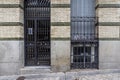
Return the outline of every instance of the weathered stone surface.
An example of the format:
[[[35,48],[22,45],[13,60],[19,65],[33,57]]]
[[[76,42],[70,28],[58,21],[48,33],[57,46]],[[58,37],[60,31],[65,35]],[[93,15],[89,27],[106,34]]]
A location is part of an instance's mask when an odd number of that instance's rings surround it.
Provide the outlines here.
[[[51,4],[70,4],[70,0],[51,0]]]
[[[17,74],[15,75],[19,74],[19,70],[21,65],[20,64],[19,62],[5,62],[1,63],[0,61],[0,76],[3,75],[13,75]]]
[[[120,57],[120,53],[119,55],[120,49],[120,41],[100,41],[99,44],[99,68],[102,69],[120,69],[120,59],[119,61]]]
[[[34,66],[36,67],[32,66],[26,67],[28,66],[25,67],[20,69],[20,73],[21,75],[32,74],[36,74],[47,73],[51,73],[52,71],[51,72],[51,67],[49,66]]]
[[[22,1],[24,0],[0,0],[0,4],[18,4]]]
[[[24,10],[20,9],[19,12],[19,18],[20,22],[24,24]],[[22,4],[22,3],[21,2],[21,4]]]
[[[119,37],[120,31],[119,27],[120,28],[119,26],[99,26],[99,38],[119,38],[120,36]]]
[[[97,17],[99,17],[99,22],[119,22],[120,20],[120,8],[99,8],[97,11]]]
[[[23,15],[23,10],[19,8],[0,8],[0,22],[19,22],[23,23],[24,22]]]
[[[7,63],[12,62],[19,62],[19,56],[20,58],[19,54],[20,55],[19,51],[20,52],[19,48],[20,42],[18,41],[0,41],[0,56],[1,54],[0,58],[0,62],[2,62],[3,64],[3,62]]]
[[[97,3],[102,4],[120,4],[120,0],[97,0]]]
[[[99,65],[100,68],[103,69],[116,69],[114,68],[119,69],[120,69],[120,63],[119,65],[120,61],[119,63],[117,62],[102,62],[104,63],[100,62]],[[113,58],[112,56],[111,58]]]
[[[51,41],[51,67],[52,71],[66,71],[70,69],[70,41],[61,41],[57,40],[59,41]]]
[[[23,41],[0,41],[0,75],[7,75],[18,74],[21,66],[22,68],[24,63],[23,62],[24,59],[23,58],[24,52],[23,54],[24,49],[23,51],[24,46]]]
[[[0,26],[0,38],[23,38],[24,34],[24,29],[23,31],[24,27],[20,26]]]
[[[70,8],[51,8],[51,22],[70,22]]]
[[[61,38],[70,37],[70,26],[52,26],[51,29],[51,37],[54,38],[58,37]]]
[[[20,64],[19,68],[20,66],[19,72],[20,70],[20,69],[24,67],[25,65],[24,66],[25,60],[24,47],[24,40],[20,40],[22,41],[19,41],[19,47],[16,48],[19,49],[19,54],[18,52],[19,56],[19,61],[20,63],[19,66]]]

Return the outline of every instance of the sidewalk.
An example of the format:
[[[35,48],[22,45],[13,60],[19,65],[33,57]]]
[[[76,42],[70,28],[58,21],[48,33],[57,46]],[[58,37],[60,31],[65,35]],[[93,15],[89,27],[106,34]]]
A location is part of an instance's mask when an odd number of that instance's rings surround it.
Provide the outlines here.
[[[71,70],[71,71],[63,73],[63,72],[52,73],[48,73],[34,74],[29,74],[19,75],[5,76],[0,76],[0,80],[120,80],[120,70]]]

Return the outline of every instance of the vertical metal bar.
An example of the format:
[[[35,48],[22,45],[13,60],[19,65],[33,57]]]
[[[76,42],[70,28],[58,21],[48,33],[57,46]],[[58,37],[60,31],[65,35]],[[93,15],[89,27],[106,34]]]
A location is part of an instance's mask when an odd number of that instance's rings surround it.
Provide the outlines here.
[[[86,31],[88,33],[86,33],[88,40],[89,38],[89,33],[90,35],[89,30],[90,30],[89,26],[88,22],[89,24],[89,17],[87,16],[86,19],[87,28]],[[89,15],[89,8],[88,10],[89,6],[90,5],[88,5],[90,0],[86,0],[86,15],[88,15]]]
[[[24,65],[26,65],[26,57],[27,59],[26,55],[27,51],[26,42],[26,22],[25,18],[26,14],[26,2],[24,0],[24,6],[25,4],[24,9],[24,37],[25,35],[24,40],[24,51],[25,55],[24,53],[25,59],[24,57],[25,62]]]
[[[78,4],[78,0],[76,0],[76,4],[77,2],[76,7],[76,34],[77,38],[76,36],[77,40],[76,38],[77,41],[79,37],[78,33],[79,35],[79,31],[78,26],[79,28],[78,24],[78,20],[79,16],[78,13],[78,9],[79,5]]]
[[[84,59],[83,64],[85,69],[85,41],[83,44],[83,49]]]
[[[78,53],[79,47],[76,47],[77,51],[76,49],[77,54],[76,55],[76,59],[77,67],[79,67],[78,64],[79,66],[78,62],[79,58],[78,59],[79,55],[78,57],[79,51]]]
[[[36,5],[34,1],[35,0],[31,0],[34,2],[33,9],[34,7],[34,17],[33,15],[34,19],[33,17],[34,25],[34,48],[35,52],[34,50],[35,60],[35,65],[37,65],[37,50],[36,52],[37,48],[37,44],[36,46],[37,42],[36,44],[37,38],[37,20],[35,18],[36,14],[35,16],[36,12]]]
[[[36,17],[38,17],[37,22],[37,46],[36,44],[37,48],[37,65],[40,65],[40,54],[39,56],[40,52],[40,46],[39,48],[40,42],[39,43],[40,37],[40,19],[39,21],[40,15],[39,16],[40,12],[43,12],[41,11],[40,10],[39,4],[40,4],[39,0],[37,0],[38,5],[37,3],[36,8],[37,6],[36,11],[37,9],[36,13],[37,11],[36,15],[37,13]]]
[[[79,53],[79,60],[80,58],[79,62],[80,66],[78,67],[81,67],[81,53],[82,55],[81,50],[81,45],[80,47],[79,50],[80,48]]]

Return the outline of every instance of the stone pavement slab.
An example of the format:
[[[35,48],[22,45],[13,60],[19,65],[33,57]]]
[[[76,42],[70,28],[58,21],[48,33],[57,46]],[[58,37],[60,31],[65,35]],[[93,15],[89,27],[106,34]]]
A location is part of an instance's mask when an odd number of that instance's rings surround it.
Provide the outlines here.
[[[64,72],[66,73],[61,72],[53,73],[47,73],[33,74],[26,74],[20,75],[6,76],[0,76],[0,80],[120,80],[120,70],[72,70],[74,71]],[[25,79],[17,79],[21,77],[25,77]]]

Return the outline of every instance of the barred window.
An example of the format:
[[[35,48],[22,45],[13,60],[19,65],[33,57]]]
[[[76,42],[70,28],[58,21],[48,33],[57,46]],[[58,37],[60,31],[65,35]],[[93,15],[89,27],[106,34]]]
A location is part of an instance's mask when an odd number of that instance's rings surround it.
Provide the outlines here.
[[[96,20],[95,13],[95,0],[71,0],[72,5],[71,6],[71,28],[72,40],[89,39],[94,39],[95,37],[95,24]]]
[[[96,26],[97,18],[95,12],[95,0],[71,0],[71,50],[72,48],[71,53],[71,68],[79,68],[83,69],[88,68],[97,68],[98,66],[98,27]]]

